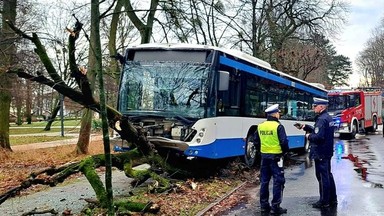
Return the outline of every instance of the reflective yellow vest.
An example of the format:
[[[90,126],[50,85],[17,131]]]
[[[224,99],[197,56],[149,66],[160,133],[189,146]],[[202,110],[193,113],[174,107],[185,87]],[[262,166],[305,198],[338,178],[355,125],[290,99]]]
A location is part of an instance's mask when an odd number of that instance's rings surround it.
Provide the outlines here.
[[[277,130],[279,123],[275,121],[266,121],[258,125],[258,133],[260,138],[261,146],[261,153],[278,154],[282,153],[282,150],[280,145],[279,142]]]

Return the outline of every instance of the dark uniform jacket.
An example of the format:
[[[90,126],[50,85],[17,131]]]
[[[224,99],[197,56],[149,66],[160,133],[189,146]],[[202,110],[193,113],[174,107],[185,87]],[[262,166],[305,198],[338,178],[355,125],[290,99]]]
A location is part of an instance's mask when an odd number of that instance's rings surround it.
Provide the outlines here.
[[[279,120],[275,117],[269,116],[267,117],[267,121],[275,121],[279,123],[278,128],[277,126],[277,131],[279,142],[280,145],[282,150],[282,154],[277,155],[273,154],[262,154],[262,157],[271,158],[275,158],[276,156],[280,156],[279,157],[283,154],[287,153],[289,150],[288,141],[284,126],[280,124]],[[259,135],[257,131],[256,131],[254,135],[254,139],[255,145],[259,152],[260,152],[261,144]]]
[[[310,143],[310,159],[321,159],[330,158],[333,156],[334,132],[334,123],[332,117],[328,114],[326,110],[325,110],[315,117],[315,123],[314,127],[305,124],[304,131],[311,133],[308,138]]]

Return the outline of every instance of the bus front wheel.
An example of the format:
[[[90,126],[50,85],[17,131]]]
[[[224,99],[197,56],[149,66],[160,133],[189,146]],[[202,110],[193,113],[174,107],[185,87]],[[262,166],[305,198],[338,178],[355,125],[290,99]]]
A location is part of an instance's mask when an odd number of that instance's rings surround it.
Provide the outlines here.
[[[245,153],[244,157],[245,163],[248,167],[252,167],[259,163],[260,154],[257,149],[255,145],[254,138],[254,134],[256,130],[250,130],[248,133],[246,140],[245,149]]]
[[[303,147],[299,149],[299,152],[297,152],[301,155],[308,153],[310,151],[310,147],[308,139],[305,138],[305,142]]]

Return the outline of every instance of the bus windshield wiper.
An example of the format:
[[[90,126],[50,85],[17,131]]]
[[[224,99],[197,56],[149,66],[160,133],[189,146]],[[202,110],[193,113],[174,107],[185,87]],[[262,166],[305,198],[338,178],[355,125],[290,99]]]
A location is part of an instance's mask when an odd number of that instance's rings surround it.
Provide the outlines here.
[[[182,116],[178,115],[177,114],[174,118],[180,121],[185,125],[188,126],[192,125],[195,121],[192,121]]]

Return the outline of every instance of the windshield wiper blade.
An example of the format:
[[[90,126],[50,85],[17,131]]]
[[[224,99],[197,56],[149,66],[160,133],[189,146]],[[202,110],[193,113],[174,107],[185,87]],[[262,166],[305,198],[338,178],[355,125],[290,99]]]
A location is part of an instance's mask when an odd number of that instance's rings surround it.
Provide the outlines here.
[[[189,126],[193,124],[195,121],[192,121],[182,116],[178,115],[174,117],[176,119],[180,121],[185,125]]]

